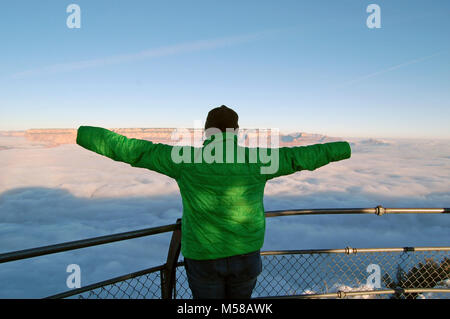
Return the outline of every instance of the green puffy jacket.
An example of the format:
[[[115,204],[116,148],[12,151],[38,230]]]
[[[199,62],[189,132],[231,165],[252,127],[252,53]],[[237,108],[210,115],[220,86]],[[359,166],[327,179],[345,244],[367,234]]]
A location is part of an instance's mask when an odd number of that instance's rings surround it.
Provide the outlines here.
[[[263,204],[264,187],[267,181],[273,178],[294,173],[301,170],[314,170],[331,162],[350,158],[351,152],[350,145],[346,142],[336,142],[295,147],[267,148],[252,148],[239,146],[237,134],[229,132],[214,134],[204,141],[203,147],[184,146],[174,146],[126,137],[106,129],[98,127],[79,126],[76,143],[87,149],[115,160],[127,163],[134,167],[147,168],[175,179],[180,189],[183,205],[181,250],[184,257],[199,260],[219,258],[252,252],[260,249],[264,243],[265,225],[265,212]],[[277,169],[268,169],[275,162]],[[211,156],[215,159],[211,164]]]

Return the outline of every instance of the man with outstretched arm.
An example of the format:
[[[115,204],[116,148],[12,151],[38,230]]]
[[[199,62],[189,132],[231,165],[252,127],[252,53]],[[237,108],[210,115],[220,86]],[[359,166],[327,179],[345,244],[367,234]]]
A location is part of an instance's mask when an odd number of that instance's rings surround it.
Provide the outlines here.
[[[114,160],[127,163],[134,167],[147,168],[175,179],[179,187],[183,206],[181,251],[185,259],[185,266],[190,287],[194,298],[250,298],[258,276],[262,270],[260,251],[264,241],[265,227],[265,216],[263,202],[264,188],[268,180],[303,170],[312,171],[329,163],[350,158],[351,150],[349,143],[343,141],[305,146],[273,148],[251,148],[238,146],[238,114],[233,110],[223,105],[209,111],[205,125],[206,139],[201,147],[186,146],[182,148],[139,139],[129,138],[100,127],[84,126],[78,127],[77,144],[87,149]],[[276,163],[275,169],[266,169],[272,163]],[[267,163],[267,158],[277,162]]]

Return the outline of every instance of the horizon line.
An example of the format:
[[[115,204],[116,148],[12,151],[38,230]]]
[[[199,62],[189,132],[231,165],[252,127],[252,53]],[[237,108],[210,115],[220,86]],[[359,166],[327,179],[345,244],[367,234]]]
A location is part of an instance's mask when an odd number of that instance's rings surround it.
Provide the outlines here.
[[[449,140],[450,137],[443,137],[439,136],[433,137],[420,137],[416,136],[411,137],[399,136],[382,136],[362,134],[361,135],[349,134],[341,134],[331,135],[323,133],[317,132],[302,131],[293,129],[265,128],[267,127],[250,128],[242,127],[238,130],[269,130],[276,129],[282,135],[289,135],[299,133],[303,133],[311,135],[317,135],[326,137],[337,138],[374,139],[409,139],[432,140]],[[106,127],[102,127],[109,130],[144,129],[178,129],[199,130],[204,131],[204,128],[194,127],[112,127],[108,128]],[[12,130],[8,130],[0,129],[0,133],[17,132],[24,132],[32,130],[78,130],[79,126],[77,128],[65,127],[66,128],[61,127],[57,128],[53,127],[47,128],[33,128]]]

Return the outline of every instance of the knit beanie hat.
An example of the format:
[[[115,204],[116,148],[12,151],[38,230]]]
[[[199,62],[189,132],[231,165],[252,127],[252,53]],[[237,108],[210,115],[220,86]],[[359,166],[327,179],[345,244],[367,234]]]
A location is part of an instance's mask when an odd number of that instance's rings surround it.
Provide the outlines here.
[[[205,131],[209,128],[216,128],[223,132],[226,132],[226,128],[235,129],[239,128],[238,121],[238,114],[233,110],[224,105],[222,106],[212,109],[208,114],[205,125]]]

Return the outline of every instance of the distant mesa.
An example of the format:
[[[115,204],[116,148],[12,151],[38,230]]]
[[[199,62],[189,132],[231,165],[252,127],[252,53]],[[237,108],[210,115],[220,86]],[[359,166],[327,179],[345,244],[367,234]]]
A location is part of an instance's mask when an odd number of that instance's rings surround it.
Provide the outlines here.
[[[31,129],[25,131],[24,137],[28,140],[36,142],[44,142],[49,144],[49,146],[56,146],[64,144],[76,144],[77,129]],[[162,143],[169,144],[174,143],[171,138],[174,129],[170,128],[110,128],[110,130],[130,138],[149,140],[156,143]]]
[[[43,142],[51,146],[57,146],[63,144],[74,144],[76,141],[76,129],[29,129],[31,130],[26,130],[24,136],[27,140],[35,142]]]
[[[76,144],[77,129],[30,129],[23,131],[4,131],[0,132],[0,136],[23,137],[32,142],[44,143],[49,147],[54,147],[64,144]],[[148,140],[157,143],[162,143],[172,145],[181,141],[181,137],[177,140],[172,138],[174,132],[177,128],[116,128],[111,130],[122,135],[132,138]],[[307,145],[315,143],[324,143],[339,140],[338,138],[333,138],[318,134],[312,134],[301,132],[286,134],[280,134],[279,141],[279,147],[292,146]],[[260,130],[240,128],[239,142],[247,146],[253,146],[248,144],[249,140],[256,141],[256,137],[267,137],[267,146],[270,146],[271,131],[263,129]],[[188,128],[178,132],[188,132],[192,137],[187,139],[194,142],[189,144],[201,145],[201,141],[203,137],[203,129],[198,129]]]
[[[17,137],[23,137],[25,135],[25,131],[0,131],[0,136],[4,136]]]
[[[390,145],[390,143],[382,140],[372,139],[374,138],[368,138],[370,139],[363,140],[359,142],[362,145],[380,146],[385,146]]]

